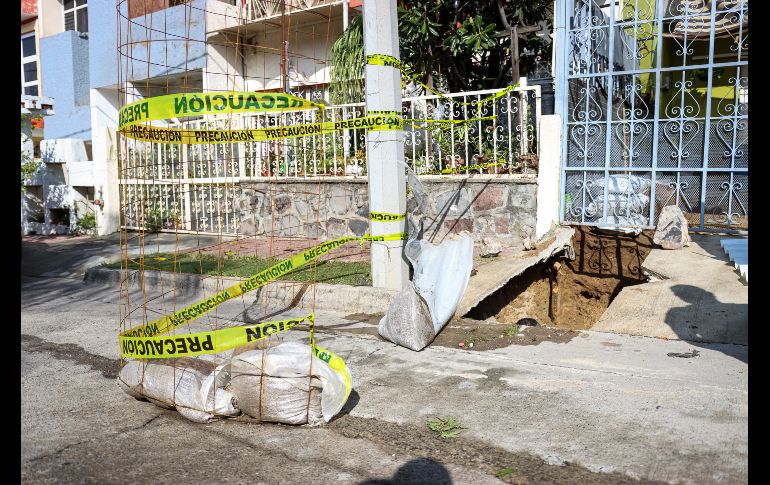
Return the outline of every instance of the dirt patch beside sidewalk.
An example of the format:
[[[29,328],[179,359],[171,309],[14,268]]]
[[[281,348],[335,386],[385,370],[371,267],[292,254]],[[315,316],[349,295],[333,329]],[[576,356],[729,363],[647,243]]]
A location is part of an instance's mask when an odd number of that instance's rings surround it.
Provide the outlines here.
[[[546,341],[558,343],[566,343],[579,334],[578,331],[540,326],[518,325],[505,324],[497,322],[481,321],[465,318],[453,318],[443,329],[429,346],[437,346],[474,351],[483,351],[506,347],[512,345],[537,345]],[[377,327],[382,314],[368,314],[358,313],[345,316],[347,320],[369,324],[365,326],[335,330],[334,332],[362,334],[375,336],[384,341],[379,335]]]
[[[611,484],[642,484],[661,483],[643,479],[639,480],[616,472],[607,473],[593,472],[578,464],[567,462],[561,465],[546,463],[543,459],[524,452],[513,453],[501,448],[489,445],[474,439],[462,436],[456,439],[441,439],[426,427],[393,423],[371,418],[356,417],[344,414],[332,421],[325,427],[347,438],[367,440],[380,446],[393,453],[414,455],[446,464],[452,463],[484,472],[509,484],[584,484],[588,485]],[[409,477],[408,483],[431,483],[424,475]],[[396,481],[377,481],[372,483],[396,483]],[[461,476],[458,483],[463,483]]]
[[[604,232],[591,227],[577,226],[573,238],[576,259],[570,261],[562,256],[533,266],[487,298],[464,317],[455,316],[430,345],[477,351],[491,350],[512,345],[536,345],[544,341],[566,343],[579,334],[579,330],[591,329],[623,287],[645,283],[648,279],[642,270],[642,263],[652,249],[652,231],[645,231],[637,236]],[[338,331],[378,336],[377,326],[382,315],[358,313],[346,316],[348,320],[366,323],[366,326]]]

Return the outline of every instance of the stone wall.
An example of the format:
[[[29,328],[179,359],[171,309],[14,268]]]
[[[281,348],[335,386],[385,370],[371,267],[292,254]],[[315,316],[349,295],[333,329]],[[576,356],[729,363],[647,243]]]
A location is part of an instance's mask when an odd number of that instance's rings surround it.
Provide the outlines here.
[[[240,215],[240,232],[244,235],[264,235],[310,237],[328,239],[349,235],[361,236],[369,230],[367,179],[349,179],[336,177],[309,181],[253,182],[241,182],[241,195],[235,203]],[[505,245],[518,246],[525,237],[535,237],[537,184],[535,176],[514,175],[495,176],[477,175],[469,178],[442,176],[428,176],[420,178],[426,198],[422,210],[430,225],[426,225],[426,238],[438,244],[446,234],[468,231],[477,243],[484,237],[494,237]]]

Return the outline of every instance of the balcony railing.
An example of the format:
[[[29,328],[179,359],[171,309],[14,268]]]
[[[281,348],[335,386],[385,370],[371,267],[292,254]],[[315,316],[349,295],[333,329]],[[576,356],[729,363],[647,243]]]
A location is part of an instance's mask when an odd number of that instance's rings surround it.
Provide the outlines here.
[[[281,0],[235,0],[242,3],[243,11],[244,16],[247,22],[252,21],[280,16],[282,12]],[[285,13],[290,14],[299,11],[332,4],[340,4],[341,0],[285,0]]]

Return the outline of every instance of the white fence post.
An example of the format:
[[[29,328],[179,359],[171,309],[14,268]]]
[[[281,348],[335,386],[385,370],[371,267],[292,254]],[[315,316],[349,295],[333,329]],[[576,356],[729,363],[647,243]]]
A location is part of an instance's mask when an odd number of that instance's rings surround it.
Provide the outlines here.
[[[550,230],[553,226],[559,222],[559,210],[560,196],[559,192],[560,182],[561,126],[561,118],[559,114],[553,115],[543,115],[539,120],[540,139],[538,143],[539,153],[536,224],[535,236],[538,240]]]

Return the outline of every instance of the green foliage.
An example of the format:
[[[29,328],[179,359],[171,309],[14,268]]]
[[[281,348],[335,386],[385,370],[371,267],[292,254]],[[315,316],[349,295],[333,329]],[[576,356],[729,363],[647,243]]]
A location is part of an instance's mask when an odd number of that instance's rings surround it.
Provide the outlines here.
[[[508,467],[497,471],[494,475],[498,478],[502,478],[516,472],[517,471],[513,468]]]
[[[36,223],[44,223],[45,219],[44,212],[42,208],[38,208],[38,209],[30,211],[27,216],[27,222]]]
[[[54,224],[68,226],[70,225],[70,211],[68,206],[66,206],[61,208],[49,209],[51,224]]]
[[[159,208],[153,208],[148,211],[145,215],[145,221],[144,225],[145,229],[149,232],[159,232],[163,227],[164,223],[162,214]]]
[[[458,437],[461,432],[461,430],[466,428],[461,427],[458,419],[452,416],[444,418],[437,418],[428,420],[427,423],[428,428],[437,433],[441,438],[450,439]]]
[[[364,54],[363,31],[363,19],[361,15],[356,15],[350,22],[347,28],[333,44],[330,53],[330,96],[332,104],[338,104],[362,102],[364,94]]]
[[[95,213],[89,212],[82,217],[78,219],[77,225],[82,229],[87,231],[92,230],[96,228],[96,222]]]
[[[511,47],[510,36],[497,37],[497,33],[506,31],[495,0],[398,0],[398,11],[400,54],[401,61],[421,77],[421,82],[452,92],[479,89],[493,89],[511,84]],[[355,16],[348,27],[332,46],[330,58],[331,103],[363,102],[364,84],[363,24],[361,16]],[[550,24],[553,16],[553,2],[549,0],[502,0],[503,8],[510,25],[533,25],[544,19]],[[519,50],[542,51],[542,59],[550,59],[550,46],[537,36],[531,35],[519,40]],[[534,64],[533,56],[520,56],[520,75],[526,75]]]
[[[158,207],[154,207],[146,211],[144,218],[144,227],[149,232],[158,232],[162,229],[172,229],[178,226],[181,222],[181,215],[176,211],[163,211]]]
[[[518,334],[519,329],[517,325],[511,325],[505,329],[505,335],[509,337],[514,337]]]
[[[455,57],[461,54],[472,54],[479,51],[489,49],[495,46],[494,34],[495,24],[486,24],[484,20],[479,14],[464,21],[457,31],[457,35],[447,38],[445,43]]]
[[[40,162],[33,159],[29,160],[21,164],[21,188],[24,193],[26,189],[24,184],[25,180],[33,178],[41,166]],[[28,155],[22,152],[22,160],[29,158]]]
[[[506,30],[495,0],[399,0],[399,19],[400,53],[402,62],[410,66],[412,71],[424,77],[420,80],[428,85],[431,80],[435,86],[440,86],[451,92],[479,89],[492,89],[511,84],[511,41],[508,35],[496,36]],[[502,0],[503,9],[510,25],[533,25],[542,20],[550,22],[553,15],[553,2],[549,0]],[[550,58],[550,46],[538,37],[531,35],[519,40],[519,49],[541,50],[545,59]],[[533,59],[529,56],[520,56],[520,75],[526,75],[533,66]]]
[[[41,163],[33,158],[30,154],[23,150],[21,150],[20,160],[21,162],[21,187],[22,193],[26,192],[25,184],[25,180],[33,178],[40,167]],[[31,115],[22,113],[21,116],[21,123],[22,127],[31,123]],[[29,141],[30,137],[22,131],[21,135],[23,144]]]

